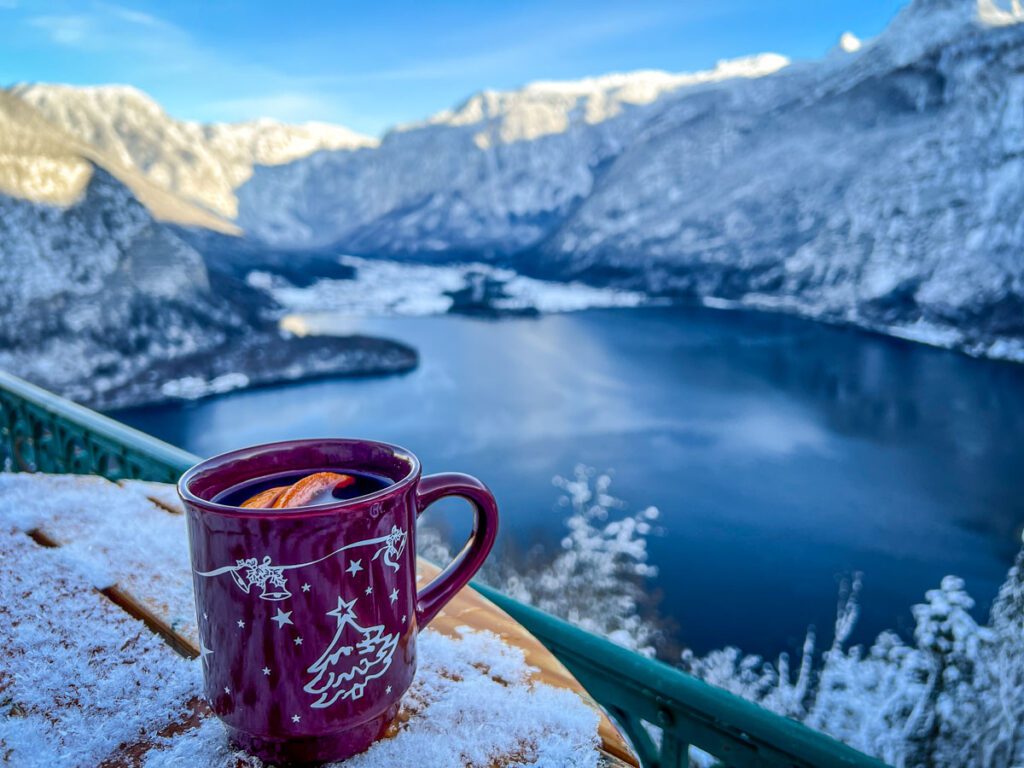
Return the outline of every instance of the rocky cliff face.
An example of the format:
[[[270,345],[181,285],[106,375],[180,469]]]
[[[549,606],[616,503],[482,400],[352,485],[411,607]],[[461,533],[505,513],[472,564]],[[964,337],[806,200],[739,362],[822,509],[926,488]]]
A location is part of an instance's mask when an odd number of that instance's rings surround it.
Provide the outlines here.
[[[273,300],[224,273],[209,273],[202,256],[171,228],[154,218],[153,210],[205,215],[124,163],[58,129],[22,99],[0,91],[0,318],[0,366],[67,396],[100,407],[131,404],[184,393],[195,396],[232,387],[311,375],[397,371],[416,364],[416,352],[403,346],[375,339],[287,339],[263,316]]]
[[[107,389],[122,384],[155,362],[214,348],[245,326],[241,314],[211,293],[207,271],[200,255],[154,218],[121,181],[95,165],[92,152],[52,127],[23,103],[0,94],[0,309],[0,366],[83,400],[93,401]]]
[[[248,232],[281,246],[332,242],[354,252],[438,258],[459,254],[500,257],[536,273],[609,282],[703,300],[782,308],[1002,357],[1024,358],[1024,183],[1024,26],[1018,5],[970,0],[916,0],[878,38],[862,43],[847,38],[824,60],[790,65],[770,55],[719,67],[716,72],[681,80],[651,73],[575,84],[539,84],[508,94],[481,93],[456,110],[387,135],[378,149],[349,153],[323,152],[278,168],[259,169],[240,191],[239,222]]]

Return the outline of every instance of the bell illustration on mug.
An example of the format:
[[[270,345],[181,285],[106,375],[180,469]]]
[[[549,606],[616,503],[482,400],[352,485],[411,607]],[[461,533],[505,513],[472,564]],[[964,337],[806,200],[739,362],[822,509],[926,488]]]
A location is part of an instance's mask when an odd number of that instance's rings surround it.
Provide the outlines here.
[[[259,586],[261,590],[260,598],[265,600],[278,601],[291,597],[291,593],[286,586],[287,581],[283,574],[284,568],[272,566],[270,556],[265,556],[262,562],[258,562],[256,558],[250,558],[243,560],[238,560],[236,567],[230,569],[231,577],[240,589],[247,594],[253,586]]]

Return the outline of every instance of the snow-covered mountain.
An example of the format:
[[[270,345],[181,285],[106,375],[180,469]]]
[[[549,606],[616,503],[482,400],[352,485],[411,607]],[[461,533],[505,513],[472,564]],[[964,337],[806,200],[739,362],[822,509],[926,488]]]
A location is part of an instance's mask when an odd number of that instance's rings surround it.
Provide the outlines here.
[[[540,82],[512,92],[485,91],[421,123],[402,126],[388,133],[376,149],[353,152],[321,152],[297,162],[272,168],[258,168],[253,179],[239,190],[239,225],[249,234],[271,243],[288,247],[342,243],[347,248],[373,254],[433,254],[511,252],[538,243],[571,214],[576,204],[591,194],[606,165],[632,143],[644,124],[656,114],[665,95],[723,81],[759,77],[787,65],[782,56],[767,54],[719,64],[714,70],[680,75],[649,71],[569,82]]]
[[[123,382],[154,361],[212,348],[224,341],[226,333],[242,330],[242,317],[211,294],[208,275],[201,256],[152,216],[121,181],[96,165],[94,153],[47,123],[28,104],[0,91],[0,285],[0,365],[69,394],[87,398],[109,386]],[[159,204],[159,190],[150,199]]]
[[[324,152],[275,168],[259,168],[239,192],[238,224],[248,233],[279,246],[334,244],[353,253],[440,258],[497,256],[541,274],[584,278],[677,295],[784,308],[1000,356],[1024,358],[1024,154],[1024,27],[1016,0],[914,0],[876,40],[860,41],[848,35],[821,61],[791,64],[771,55],[721,65],[713,72],[689,76],[643,73],[570,83],[540,83],[512,93],[478,93],[459,108],[387,134],[378,148],[351,152]]]
[[[24,99],[0,89],[0,319],[0,366],[70,397],[105,408],[179,394],[203,394],[233,386],[318,374],[363,373],[402,370],[416,364],[415,352],[402,345],[371,338],[287,339],[264,314],[274,300],[221,272],[208,271],[204,258],[172,228],[154,216],[214,228],[222,220],[151,181],[127,160],[111,156],[56,127]],[[242,131],[230,140],[267,154],[280,151],[259,141],[275,134],[257,130],[253,135]]]
[[[229,222],[237,214],[236,188],[249,178],[255,165],[270,166],[291,161],[323,149],[338,150],[374,145],[375,140],[340,126],[320,123],[289,125],[266,119],[237,124],[204,124],[172,118],[148,95],[128,86],[71,87],[66,85],[28,84],[13,87],[9,93],[29,103],[54,126],[146,179],[149,183],[177,197],[208,210]],[[176,222],[174,216],[163,217]]]
[[[1024,27],[1020,10],[1001,10],[993,5],[943,0],[912,3],[883,35],[846,54],[799,66],[745,87],[733,87],[668,103],[636,143],[619,155],[595,192],[538,249],[535,262],[570,275],[616,275],[634,287],[737,301],[853,323],[986,354],[1024,359]]]

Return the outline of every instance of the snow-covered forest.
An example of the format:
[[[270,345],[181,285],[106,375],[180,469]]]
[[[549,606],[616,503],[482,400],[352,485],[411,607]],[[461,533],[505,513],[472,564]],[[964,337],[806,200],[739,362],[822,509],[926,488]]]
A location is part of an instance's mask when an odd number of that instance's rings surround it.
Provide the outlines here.
[[[1024,554],[1022,550],[995,599],[987,623],[979,624],[971,615],[974,602],[958,576],[948,576],[911,608],[914,620],[913,636],[905,639],[892,630],[881,633],[869,648],[848,643],[858,617],[859,575],[854,575],[841,589],[832,637],[821,639],[809,630],[799,659],[783,654],[771,661],[730,646],[701,657],[684,650],[677,664],[704,680],[831,735],[898,768],[1008,768],[1024,764]],[[482,580],[499,585],[509,594],[648,655],[653,655],[665,639],[644,584],[656,569],[648,559],[647,540],[657,532],[658,509],[651,507],[629,514],[623,501],[611,495],[611,476],[579,465],[571,478],[555,477],[568,531],[556,554],[537,549],[518,561],[491,559]],[[419,546],[427,557],[443,561],[450,556],[437,531],[422,529]]]

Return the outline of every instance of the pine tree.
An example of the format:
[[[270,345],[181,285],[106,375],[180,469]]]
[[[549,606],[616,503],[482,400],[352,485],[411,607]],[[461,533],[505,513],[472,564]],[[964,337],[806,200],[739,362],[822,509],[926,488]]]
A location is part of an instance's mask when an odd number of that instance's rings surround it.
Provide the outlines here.
[[[927,664],[923,667],[925,695],[907,722],[908,750],[907,766],[929,768],[938,765],[966,765],[964,736],[981,715],[974,676],[980,665],[983,646],[990,638],[989,630],[978,626],[969,612],[975,601],[965,592],[963,579],[948,575],[942,581],[939,589],[929,590],[926,594],[926,603],[912,607],[916,623],[914,635],[918,650],[924,654]]]
[[[1018,555],[992,606],[989,627],[991,631],[991,642],[984,647],[982,656],[984,675],[977,675],[975,682],[977,697],[984,707],[978,730],[964,735],[970,740],[975,756],[974,763],[984,768],[1020,765],[1024,760],[1024,551]]]

